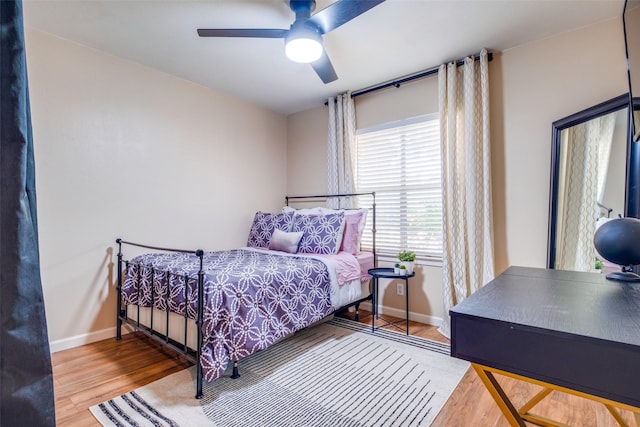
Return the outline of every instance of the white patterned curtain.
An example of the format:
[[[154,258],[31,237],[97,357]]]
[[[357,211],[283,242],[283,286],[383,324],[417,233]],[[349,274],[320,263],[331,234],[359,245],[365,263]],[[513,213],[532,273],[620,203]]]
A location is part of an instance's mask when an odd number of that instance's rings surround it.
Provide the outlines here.
[[[329,116],[328,139],[328,177],[327,194],[346,194],[355,192],[354,177],[354,165],[352,157],[355,145],[355,131],[356,131],[354,102],[350,92],[328,98]],[[336,198],[327,199],[327,206],[333,208],[353,208],[354,204],[351,198],[340,200]]]
[[[443,197],[443,293],[445,314],[439,332],[448,337],[450,333],[449,309],[457,304],[494,278],[493,230],[490,164],[488,63],[488,52],[483,48],[478,62],[472,57],[466,58],[463,65],[458,67],[455,62],[441,65],[439,69],[439,99],[441,134]]]
[[[601,212],[597,202],[602,202],[615,124],[615,112],[563,130],[561,137],[561,158],[558,200],[556,250],[555,269],[582,271],[594,271],[595,253],[593,239],[596,229],[596,222]]]

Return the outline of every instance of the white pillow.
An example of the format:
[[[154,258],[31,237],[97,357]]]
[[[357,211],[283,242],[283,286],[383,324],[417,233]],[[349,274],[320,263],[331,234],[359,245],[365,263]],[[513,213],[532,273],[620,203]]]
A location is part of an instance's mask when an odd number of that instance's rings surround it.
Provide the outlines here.
[[[291,253],[297,253],[299,244],[302,238],[304,233],[302,231],[298,232],[286,232],[276,228],[273,233],[269,242],[268,249],[273,250]]]
[[[282,209],[282,213],[287,213],[292,212],[295,214],[306,215],[313,214],[317,214],[315,215],[322,213],[319,207],[313,208],[306,208],[298,209],[288,206],[284,206]],[[330,212],[334,214],[335,211]]]

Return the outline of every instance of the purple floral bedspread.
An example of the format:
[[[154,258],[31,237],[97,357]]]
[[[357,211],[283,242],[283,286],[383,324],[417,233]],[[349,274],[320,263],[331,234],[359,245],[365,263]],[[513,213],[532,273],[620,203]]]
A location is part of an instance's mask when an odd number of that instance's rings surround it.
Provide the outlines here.
[[[229,361],[239,360],[259,350],[264,349],[280,339],[321,319],[333,311],[330,299],[330,279],[326,264],[320,260],[304,256],[288,256],[245,249],[215,252],[207,252],[204,256],[204,281],[203,346],[200,360],[205,380],[210,381],[222,375]],[[197,312],[197,275],[199,268],[199,260],[194,254],[174,253],[155,253],[138,256],[129,263],[122,289],[123,303],[151,307],[153,281],[153,306],[158,309],[184,314],[186,309],[189,318],[195,319]],[[168,276],[161,271],[168,270],[174,273]]]

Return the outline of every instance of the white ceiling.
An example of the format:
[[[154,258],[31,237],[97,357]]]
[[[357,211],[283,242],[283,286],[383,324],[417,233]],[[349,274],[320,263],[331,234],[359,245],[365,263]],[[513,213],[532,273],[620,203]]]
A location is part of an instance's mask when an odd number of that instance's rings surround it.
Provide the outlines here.
[[[324,85],[310,66],[289,61],[285,56],[283,40],[273,39],[203,38],[197,37],[196,28],[288,28],[295,18],[286,0],[216,0],[204,1],[170,0],[71,0],[23,0],[25,26],[120,56],[193,82],[238,96],[284,114],[289,114],[320,105],[327,97],[344,91],[360,89],[439,65],[444,62],[477,53],[484,47],[494,51],[501,51],[535,40],[609,19],[621,19],[624,0],[388,0],[324,36],[324,44],[339,78],[330,84]],[[334,1],[318,0],[316,12]]]

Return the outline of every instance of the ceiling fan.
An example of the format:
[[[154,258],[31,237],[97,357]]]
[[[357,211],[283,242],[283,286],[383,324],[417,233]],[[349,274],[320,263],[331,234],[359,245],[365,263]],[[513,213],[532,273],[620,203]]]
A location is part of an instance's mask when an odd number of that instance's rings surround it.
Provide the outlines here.
[[[297,17],[289,29],[197,29],[199,37],[239,37],[262,38],[283,38],[285,42],[285,52],[290,59],[297,62],[310,63],[317,74],[325,84],[329,83],[337,79],[336,73],[327,54],[322,45],[322,35],[337,28],[383,2],[385,0],[339,0],[311,16],[311,12],[315,9],[315,0],[291,0],[288,4]]]

